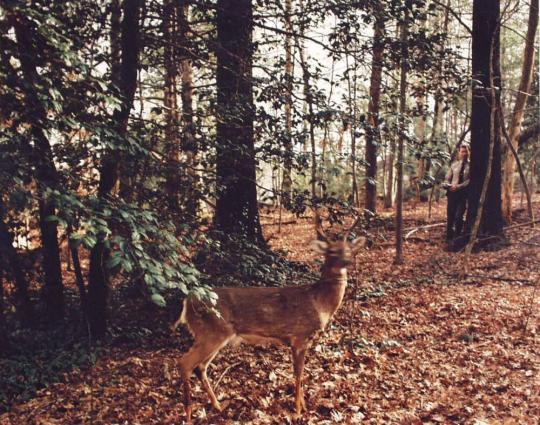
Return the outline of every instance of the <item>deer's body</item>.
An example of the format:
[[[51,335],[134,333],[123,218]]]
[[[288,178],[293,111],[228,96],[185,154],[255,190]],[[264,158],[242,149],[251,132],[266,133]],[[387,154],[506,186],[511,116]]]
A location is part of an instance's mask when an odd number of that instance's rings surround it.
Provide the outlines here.
[[[221,410],[220,405],[214,394],[206,375],[207,366],[219,351],[230,342],[244,342],[252,344],[278,343],[291,347],[296,381],[296,411],[298,415],[305,407],[301,385],[305,354],[317,334],[324,329],[342,302],[347,284],[347,274],[345,266],[349,264],[355,245],[351,246],[345,241],[330,243],[318,242],[326,256],[320,279],[315,285],[293,286],[278,288],[220,288],[215,290],[218,298],[215,308],[219,312],[219,316],[201,301],[194,297],[185,298],[182,314],[172,328],[185,323],[195,340],[192,348],[180,359],[180,367],[184,385],[186,414],[189,423],[191,417],[190,376],[194,369],[198,371],[203,385],[216,409]]]
[[[336,282],[331,284],[320,282],[314,285],[294,286],[279,288],[260,288],[256,287],[240,288],[222,288],[214,289],[219,298],[215,307],[220,313],[220,318],[204,303],[193,297],[185,299],[182,313],[179,323],[185,324],[195,339],[208,333],[209,328],[230,335],[232,342],[244,342],[256,344],[269,342],[292,346],[296,340],[310,337],[323,330],[332,316],[341,304],[347,283],[346,269],[341,269],[336,276]],[[303,315],[298,315],[298,311],[302,311]]]

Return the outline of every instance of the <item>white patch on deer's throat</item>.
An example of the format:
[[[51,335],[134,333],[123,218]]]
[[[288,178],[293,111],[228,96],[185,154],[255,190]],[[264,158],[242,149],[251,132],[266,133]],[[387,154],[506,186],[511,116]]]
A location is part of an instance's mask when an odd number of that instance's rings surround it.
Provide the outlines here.
[[[321,325],[321,329],[323,329],[324,330],[332,315],[330,312],[325,311],[321,311],[320,313],[319,311],[319,318]]]

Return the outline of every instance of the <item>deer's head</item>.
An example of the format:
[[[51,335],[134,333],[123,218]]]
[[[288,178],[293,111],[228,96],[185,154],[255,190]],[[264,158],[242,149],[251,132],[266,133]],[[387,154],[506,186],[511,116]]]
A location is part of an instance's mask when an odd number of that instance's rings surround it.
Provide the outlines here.
[[[325,265],[328,267],[337,269],[346,267],[352,264],[355,255],[365,243],[366,237],[359,237],[351,241],[348,240],[351,230],[355,227],[358,222],[358,219],[344,234],[342,237],[337,240],[330,240],[319,225],[317,228],[317,232],[319,239],[313,241],[312,246],[315,252],[325,255]]]

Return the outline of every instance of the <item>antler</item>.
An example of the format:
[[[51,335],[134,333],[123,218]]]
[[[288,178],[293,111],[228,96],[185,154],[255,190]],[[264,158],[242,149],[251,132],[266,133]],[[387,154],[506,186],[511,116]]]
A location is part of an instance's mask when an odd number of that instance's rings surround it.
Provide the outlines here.
[[[358,224],[361,220],[362,216],[360,215],[359,215],[354,222],[346,231],[344,234],[343,239],[346,240],[347,240],[349,235],[351,231],[353,231]]]
[[[319,239],[323,241],[328,242],[328,237],[324,231],[322,225],[322,220],[317,210],[315,208],[315,223],[316,231],[318,238]]]

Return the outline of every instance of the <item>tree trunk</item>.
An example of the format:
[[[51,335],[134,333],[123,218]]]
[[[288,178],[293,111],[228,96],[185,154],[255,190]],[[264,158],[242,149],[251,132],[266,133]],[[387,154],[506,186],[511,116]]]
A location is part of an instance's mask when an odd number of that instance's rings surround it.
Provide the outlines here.
[[[34,316],[33,306],[32,306],[28,292],[28,284],[18,255],[13,245],[13,237],[4,221],[5,209],[0,196],[0,267],[4,272],[4,277],[7,278],[9,272],[14,282],[17,313],[19,320],[24,324],[30,324]]]
[[[32,135],[35,141],[31,160],[35,166],[38,185],[39,226],[40,227],[43,257],[44,285],[42,295],[47,313],[47,317],[52,321],[57,321],[63,318],[64,312],[64,300],[61,265],[57,232],[57,222],[48,220],[49,216],[55,215],[55,206],[53,202],[45,197],[44,188],[58,188],[59,179],[49,141],[43,129],[48,123],[47,113],[42,104],[36,91],[36,84],[39,84],[39,76],[33,58],[38,57],[33,41],[33,27],[23,16],[12,16],[18,46],[22,72],[27,84],[23,85],[26,89],[25,94],[27,105],[38,121],[30,123]]]
[[[358,184],[357,171],[356,162],[357,164],[356,149],[356,77],[355,73],[356,71],[355,67],[349,67],[349,56],[348,52],[345,52],[345,57],[347,73],[349,118],[350,124],[348,128],[350,133],[351,145],[350,160],[351,164],[352,190],[351,197],[352,203],[356,208],[360,208],[360,198]],[[351,82],[351,71],[354,72],[353,82]]]
[[[538,24],[538,13],[539,11],[538,0],[531,0],[529,12],[528,26],[523,57],[523,61],[520,84],[517,93],[508,134],[512,146],[517,150],[525,108],[529,94],[532,79],[535,50],[536,31]],[[515,159],[510,149],[504,145],[502,149],[503,160],[502,187],[502,213],[504,221],[509,224],[512,220],[512,199],[514,184]],[[503,121],[500,125],[504,125]]]
[[[396,147],[396,137],[393,133],[390,137],[390,143],[389,148],[387,153],[386,164],[387,173],[386,186],[386,190],[384,200],[384,208],[392,208],[394,204],[394,191],[395,177],[394,175]],[[394,116],[397,115],[398,106],[392,103],[391,111]],[[399,23],[396,27],[396,33],[395,38],[399,37],[400,28]],[[399,89],[399,81],[397,81],[394,87],[395,92]]]
[[[197,171],[199,147],[195,135],[193,99],[194,93],[192,55],[189,49],[190,34],[189,19],[189,4],[188,0],[182,0],[177,3],[178,33],[178,43],[181,77],[182,122],[182,149],[186,156],[186,160],[183,185],[185,192],[185,206],[187,215],[193,219],[197,218],[199,193],[199,176]]]
[[[292,0],[285,0],[285,67],[285,89],[284,110],[285,120],[284,159],[284,163],[282,185],[282,194],[283,204],[286,206],[290,205],[291,200],[292,184],[293,149],[292,136],[292,111],[293,71],[293,64],[292,21],[291,17],[292,9]]]
[[[394,136],[392,134],[390,141],[389,151],[387,155],[386,162],[387,175],[386,184],[386,190],[385,194],[384,203],[385,208],[392,208],[394,201],[394,174],[396,145],[396,141]]]
[[[317,171],[316,149],[314,129],[313,116],[313,101],[310,84],[310,76],[305,57],[304,46],[299,46],[300,60],[303,78],[304,94],[306,109],[305,114],[308,118],[307,123],[309,131],[309,135],[311,159],[311,195],[312,205],[315,205],[316,193]],[[318,207],[314,206],[315,210]]]
[[[377,147],[379,143],[379,114],[383,64],[384,42],[383,38],[385,23],[379,6],[375,6],[375,13],[374,30],[372,54],[372,63],[370,83],[370,98],[368,106],[368,125],[366,135],[366,148],[365,152],[366,166],[365,193],[365,208],[373,213],[376,213],[377,187]]]
[[[165,82],[164,80],[164,96],[163,101],[165,109],[165,138],[167,158],[167,166],[165,188],[168,202],[171,212],[178,212],[179,208],[180,174],[180,151],[179,116],[177,96],[177,79],[178,75],[177,58],[175,45],[176,23],[175,15],[176,9],[173,0],[164,0],[163,11],[163,34],[165,43],[164,48]]]
[[[253,47],[252,39],[253,21],[253,10],[251,0],[218,0],[217,7],[217,88],[217,198],[215,216],[216,228],[226,233],[239,235],[254,243],[264,246],[265,244],[260,223],[257,201],[256,178],[256,162],[254,144],[254,125],[255,109],[253,99],[252,63]]]
[[[123,18],[121,26],[121,60],[117,75],[112,76],[113,81],[118,81],[117,85],[121,92],[123,102],[120,109],[115,110],[113,120],[117,125],[116,132],[118,138],[126,135],[130,111],[132,107],[137,84],[138,59],[140,47],[139,42],[139,18],[142,0],[125,0],[123,7]],[[96,244],[91,251],[90,256],[88,296],[88,314],[91,336],[97,339],[104,337],[107,327],[108,277],[105,264],[106,258],[105,235],[100,234]],[[118,180],[118,167],[120,156],[120,150],[109,150],[103,157],[100,170],[100,179],[98,189],[98,196],[102,201],[109,196]]]
[[[407,66],[408,50],[407,41],[408,33],[410,0],[406,0],[403,21],[401,24],[400,38],[401,48],[400,82],[399,125],[399,133],[397,157],[397,191],[396,214],[396,252],[394,262],[396,264],[403,264],[403,168],[404,152],[405,130],[406,97],[407,81]]]
[[[5,322],[4,307],[5,303],[4,302],[4,286],[3,282],[4,272],[1,261],[0,262],[0,354],[8,351],[9,345],[9,341],[7,333],[7,327]]]
[[[474,0],[473,7],[472,63],[473,86],[471,128],[471,148],[470,181],[468,192],[468,204],[466,226],[466,234],[470,233],[473,227],[479,206],[483,183],[488,170],[490,150],[492,144],[492,167],[482,214],[479,225],[479,237],[487,241],[486,237],[503,237],[503,223],[501,211],[501,172],[500,133],[498,123],[492,123],[492,118],[497,121],[497,114],[493,114],[492,90],[490,80],[490,70],[493,69],[493,83],[496,97],[500,95],[499,38],[499,0]],[[490,129],[493,124],[495,129],[493,133],[494,140],[490,140],[491,133]]]

